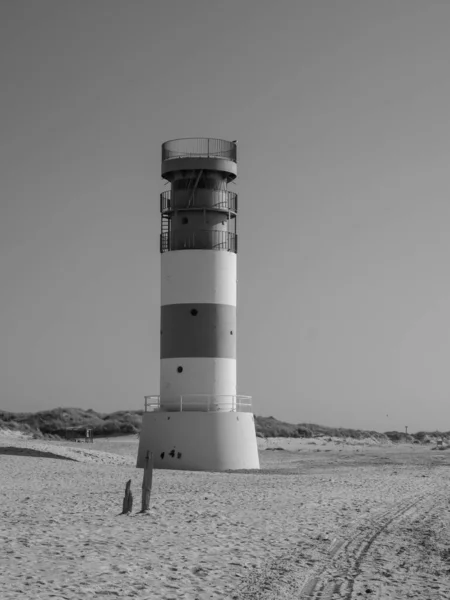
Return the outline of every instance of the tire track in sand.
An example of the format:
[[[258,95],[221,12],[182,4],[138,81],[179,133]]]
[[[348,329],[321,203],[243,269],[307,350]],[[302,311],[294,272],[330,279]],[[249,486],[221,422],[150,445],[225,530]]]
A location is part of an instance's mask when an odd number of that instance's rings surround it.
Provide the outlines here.
[[[429,494],[424,494],[417,497],[403,500],[393,508],[388,509],[379,515],[361,524],[356,532],[348,538],[333,540],[327,557],[318,568],[313,569],[302,588],[299,596],[300,600],[330,600],[336,596],[344,600],[350,600],[352,595],[356,577],[360,574],[362,563],[374,542],[378,537],[390,524],[408,513],[409,518],[417,511],[420,504],[425,500],[430,500]],[[423,511],[427,513],[433,508],[435,501]]]

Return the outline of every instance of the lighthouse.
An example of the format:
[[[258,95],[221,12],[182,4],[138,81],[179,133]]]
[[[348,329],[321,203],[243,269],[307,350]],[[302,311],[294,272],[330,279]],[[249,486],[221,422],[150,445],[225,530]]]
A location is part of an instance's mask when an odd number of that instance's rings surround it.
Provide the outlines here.
[[[185,138],[165,142],[162,146],[161,174],[171,187],[160,195],[161,235],[160,392],[158,396],[146,396],[136,467],[144,467],[146,452],[151,451],[155,468],[185,470],[215,470],[260,469],[251,396],[237,395],[236,317],[237,305],[237,263],[238,241],[237,232],[238,194],[227,187],[237,178],[237,142],[211,138]]]

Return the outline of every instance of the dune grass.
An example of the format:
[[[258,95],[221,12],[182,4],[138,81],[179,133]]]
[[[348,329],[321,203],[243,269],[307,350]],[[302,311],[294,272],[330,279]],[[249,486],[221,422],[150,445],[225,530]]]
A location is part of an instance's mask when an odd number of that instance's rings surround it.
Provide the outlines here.
[[[138,433],[141,426],[143,410],[137,411],[118,411],[109,414],[96,412],[92,409],[66,408],[58,408],[50,410],[27,413],[17,413],[0,411],[0,428],[18,430],[36,437],[50,437],[65,438],[69,429],[75,433],[79,430],[81,436],[86,428],[93,429],[94,436],[108,436]]]
[[[0,429],[8,429],[22,432],[35,438],[41,437],[59,439],[67,437],[68,431],[82,436],[86,428],[92,429],[95,436],[115,436],[129,434],[138,434],[141,427],[143,410],[127,411],[118,411],[111,413],[101,413],[92,409],[68,408],[56,408],[51,410],[28,413],[21,413],[0,411]],[[421,443],[432,442],[439,438],[450,442],[450,432],[419,432],[412,434],[394,431],[381,433],[374,431],[329,427],[310,423],[294,424],[284,422],[272,417],[255,416],[255,422],[256,432],[259,437],[285,437],[302,438],[325,437],[363,439],[370,438],[382,441]]]

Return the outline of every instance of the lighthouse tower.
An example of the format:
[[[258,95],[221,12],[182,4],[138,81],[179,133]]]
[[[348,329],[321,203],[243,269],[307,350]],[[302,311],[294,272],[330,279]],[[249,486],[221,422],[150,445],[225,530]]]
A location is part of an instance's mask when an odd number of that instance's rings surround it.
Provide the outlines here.
[[[228,184],[237,177],[236,143],[218,139],[187,138],[165,142],[162,147],[162,177],[170,183],[170,189],[160,194],[161,232],[160,243],[161,261],[160,396],[146,396],[136,467],[143,467],[147,450],[153,453],[154,467],[184,470],[218,470],[259,469],[259,464],[251,397],[237,395],[236,372],[237,239],[236,227],[238,204],[237,193],[228,190]]]

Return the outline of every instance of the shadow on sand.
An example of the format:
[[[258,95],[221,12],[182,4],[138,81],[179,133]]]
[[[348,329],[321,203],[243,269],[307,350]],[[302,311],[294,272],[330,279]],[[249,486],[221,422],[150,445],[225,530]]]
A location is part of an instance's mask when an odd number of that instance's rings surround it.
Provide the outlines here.
[[[55,453],[26,448],[15,447],[11,446],[12,447],[0,447],[0,455],[5,455],[22,456],[42,458],[50,458],[59,459],[63,460],[76,461],[75,459],[59,455]]]

